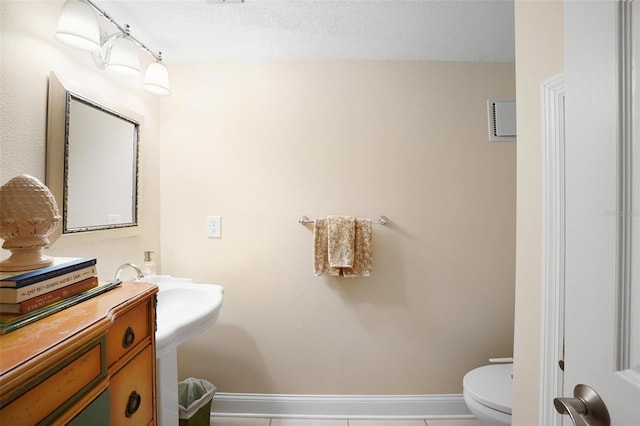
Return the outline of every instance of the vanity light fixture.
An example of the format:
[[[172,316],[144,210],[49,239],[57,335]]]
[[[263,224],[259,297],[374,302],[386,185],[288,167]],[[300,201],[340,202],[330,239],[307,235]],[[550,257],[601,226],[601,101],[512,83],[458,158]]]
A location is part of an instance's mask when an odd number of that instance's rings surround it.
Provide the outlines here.
[[[123,74],[137,74],[141,71],[139,53],[139,49],[143,50],[156,60],[147,69],[144,78],[144,90],[157,95],[168,95],[170,91],[168,72],[162,61],[161,52],[155,53],[130,34],[129,25],[121,26],[90,0],[66,0],[60,14],[56,34],[56,38],[69,45],[91,51],[98,67]],[[107,36],[101,33],[96,13],[117,28],[117,33]]]

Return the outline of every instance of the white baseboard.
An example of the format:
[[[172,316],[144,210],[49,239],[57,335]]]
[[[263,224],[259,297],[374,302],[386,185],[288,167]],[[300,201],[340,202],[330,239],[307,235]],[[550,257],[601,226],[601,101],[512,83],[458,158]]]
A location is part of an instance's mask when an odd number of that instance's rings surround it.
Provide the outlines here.
[[[351,418],[383,419],[387,418],[400,419],[473,418],[466,405],[461,394],[445,395],[370,396],[328,395],[290,395],[227,393],[215,393],[212,405],[212,416],[258,417],[281,418],[287,417],[304,418]]]

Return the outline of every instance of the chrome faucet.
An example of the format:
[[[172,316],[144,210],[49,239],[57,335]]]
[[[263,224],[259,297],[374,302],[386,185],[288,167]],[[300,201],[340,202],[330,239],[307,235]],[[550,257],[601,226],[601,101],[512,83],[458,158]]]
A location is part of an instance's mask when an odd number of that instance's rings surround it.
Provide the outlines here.
[[[136,279],[140,279],[144,278],[144,275],[142,271],[137,265],[130,263],[126,263],[122,265],[116,270],[115,276],[115,280],[119,280],[120,278],[120,273],[125,269],[130,268],[135,270],[137,274]]]

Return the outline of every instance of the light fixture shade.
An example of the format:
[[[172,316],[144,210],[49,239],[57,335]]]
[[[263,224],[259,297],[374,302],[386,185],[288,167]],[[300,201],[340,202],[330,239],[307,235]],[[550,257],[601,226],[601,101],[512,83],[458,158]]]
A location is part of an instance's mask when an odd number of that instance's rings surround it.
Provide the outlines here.
[[[170,95],[170,89],[168,72],[165,66],[159,62],[155,62],[150,64],[146,71],[144,79],[144,89],[152,94],[161,95]]]
[[[88,4],[79,0],[67,0],[64,5],[60,13],[56,33],[56,38],[66,44],[82,49],[95,51],[101,49],[100,31],[96,16],[92,7]]]
[[[104,65],[106,69],[122,74],[138,74],[141,70],[139,55],[139,48],[134,42],[125,36],[116,38],[108,49],[110,49],[107,63]]]

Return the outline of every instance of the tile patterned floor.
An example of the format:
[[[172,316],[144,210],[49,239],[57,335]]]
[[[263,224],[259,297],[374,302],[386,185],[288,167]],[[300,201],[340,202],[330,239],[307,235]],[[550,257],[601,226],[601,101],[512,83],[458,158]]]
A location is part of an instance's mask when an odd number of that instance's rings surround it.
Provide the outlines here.
[[[424,420],[420,419],[416,420],[376,420],[354,419],[308,419],[248,418],[226,417],[214,417],[211,421],[210,426],[480,426],[480,423],[474,419],[452,419]]]

